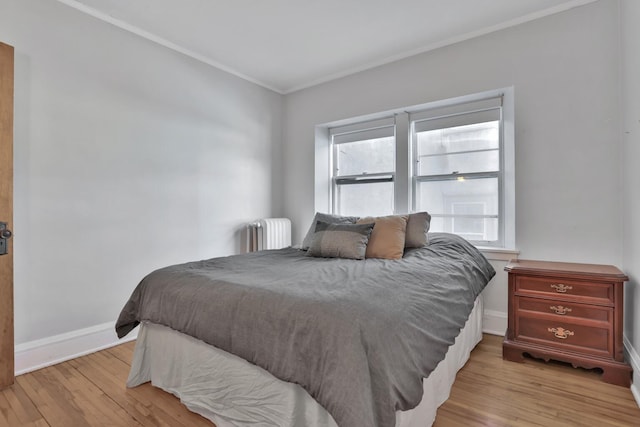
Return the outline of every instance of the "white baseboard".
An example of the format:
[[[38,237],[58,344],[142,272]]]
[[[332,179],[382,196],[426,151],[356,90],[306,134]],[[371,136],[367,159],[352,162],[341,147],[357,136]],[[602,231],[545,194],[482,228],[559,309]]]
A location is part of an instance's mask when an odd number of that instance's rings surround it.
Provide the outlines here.
[[[136,339],[137,335],[137,329],[121,340],[117,338],[115,331],[115,322],[108,322],[99,325],[24,343],[15,346],[15,375],[19,375],[79,357]]]
[[[633,375],[632,380],[631,391],[639,407],[640,407],[640,356],[625,335],[623,338],[626,356],[633,370]]]
[[[483,333],[495,335],[504,336],[508,325],[508,316],[506,312],[502,312],[491,310],[485,309],[483,317]]]

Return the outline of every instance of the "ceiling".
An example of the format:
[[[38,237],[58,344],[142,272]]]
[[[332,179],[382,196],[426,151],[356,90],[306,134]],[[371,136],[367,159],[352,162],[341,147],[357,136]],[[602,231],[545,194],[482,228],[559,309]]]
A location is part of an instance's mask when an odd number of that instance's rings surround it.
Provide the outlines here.
[[[594,0],[321,0],[58,0],[86,13],[216,67],[280,93],[288,93],[326,81],[463,40],[585,4]]]

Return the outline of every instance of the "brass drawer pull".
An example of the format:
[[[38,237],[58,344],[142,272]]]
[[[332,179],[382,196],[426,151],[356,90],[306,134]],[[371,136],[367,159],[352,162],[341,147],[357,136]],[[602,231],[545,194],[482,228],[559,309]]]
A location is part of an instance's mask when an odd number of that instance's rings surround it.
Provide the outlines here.
[[[550,287],[556,290],[557,293],[565,293],[569,290],[572,290],[572,286],[571,285],[557,284],[551,284]]]
[[[567,307],[564,307],[560,305],[561,306],[550,306],[549,308],[557,314],[561,315],[565,315],[570,312],[572,311],[572,309]]]
[[[559,328],[548,328],[548,332],[549,332],[553,333],[556,338],[561,339],[567,339],[568,336],[573,336],[575,332],[568,330],[567,330],[561,327],[557,327]]]

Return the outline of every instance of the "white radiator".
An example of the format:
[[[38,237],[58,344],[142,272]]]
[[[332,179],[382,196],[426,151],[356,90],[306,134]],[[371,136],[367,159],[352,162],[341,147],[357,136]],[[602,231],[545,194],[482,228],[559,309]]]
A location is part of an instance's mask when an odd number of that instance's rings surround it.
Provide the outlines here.
[[[270,249],[278,249],[291,246],[291,221],[287,218],[266,218],[257,221],[248,225],[247,234],[247,252]]]

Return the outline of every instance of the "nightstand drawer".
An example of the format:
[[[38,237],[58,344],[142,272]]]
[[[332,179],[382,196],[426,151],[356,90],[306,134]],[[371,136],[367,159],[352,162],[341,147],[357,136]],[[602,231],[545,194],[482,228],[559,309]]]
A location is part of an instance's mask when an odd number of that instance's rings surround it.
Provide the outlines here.
[[[606,325],[599,327],[587,326],[573,323],[566,320],[550,320],[520,316],[516,319],[516,340],[530,342],[574,352],[610,358],[613,354],[612,342],[609,329]]]
[[[564,318],[576,318],[587,319],[607,323],[612,322],[613,311],[613,307],[606,307],[567,302],[558,302],[558,301],[526,297],[516,297],[516,305],[515,309],[517,313],[521,313],[525,311],[548,314],[559,319]]]
[[[577,281],[563,278],[547,277],[524,276],[517,276],[515,290],[516,295],[525,296],[533,296],[551,298],[558,300],[571,301],[614,306],[614,288],[612,283]]]

